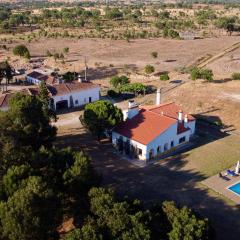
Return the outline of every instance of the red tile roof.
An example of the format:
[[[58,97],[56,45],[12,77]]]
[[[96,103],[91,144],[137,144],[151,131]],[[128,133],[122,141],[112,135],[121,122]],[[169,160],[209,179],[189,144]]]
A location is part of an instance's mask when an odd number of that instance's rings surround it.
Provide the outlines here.
[[[12,92],[10,93],[9,91],[8,93],[2,94],[0,97],[0,107],[8,107],[10,99],[16,95],[17,94]],[[29,93],[28,89],[24,89],[19,92],[20,93],[26,95],[28,95],[29,94],[30,96],[30,91]]]
[[[79,82],[73,82],[71,83],[67,83],[57,84],[50,86],[48,86],[48,88],[52,95],[55,96],[64,95],[73,92],[78,92],[89,89],[98,87],[98,85],[88,82],[81,83]]]
[[[177,133],[175,134],[180,134],[189,130],[189,128],[185,128],[183,123],[178,123],[178,112],[182,109],[174,103],[166,103],[168,104],[163,104],[159,106],[141,106],[141,109],[137,115],[131,119],[128,119],[124,122],[123,122],[114,129],[114,132],[143,144],[146,145],[152,141],[161,134],[174,124],[178,124],[177,127]],[[189,121],[194,121],[195,119],[193,116],[189,115],[188,116]],[[183,112],[183,117],[185,115]]]
[[[162,133],[171,126],[176,123],[176,120],[168,117],[153,113],[153,112],[142,109],[136,116],[123,122],[114,129],[114,132],[116,132],[128,138],[132,139],[145,145],[152,141],[154,139]]]
[[[183,110],[181,108],[173,102],[170,103],[162,104],[161,105],[150,108],[149,111],[156,112],[154,113],[162,114],[169,117],[176,119],[178,119],[178,112]],[[188,114],[188,120],[191,121],[195,120],[196,119],[192,116]],[[183,119],[186,114],[186,113],[183,112]]]

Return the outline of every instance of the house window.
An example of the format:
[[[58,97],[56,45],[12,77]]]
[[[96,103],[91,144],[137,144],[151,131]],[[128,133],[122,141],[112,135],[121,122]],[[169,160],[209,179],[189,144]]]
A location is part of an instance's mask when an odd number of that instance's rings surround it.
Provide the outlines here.
[[[165,143],[164,147],[164,151],[167,151],[168,149],[168,143]]]
[[[161,153],[161,146],[158,146],[157,148],[157,152],[158,154]]]
[[[75,100],[75,105],[78,105],[78,100]]]
[[[149,152],[149,159],[153,159],[154,155],[154,150],[152,148]]]
[[[179,144],[184,143],[186,141],[186,137],[183,137],[179,139]]]
[[[171,148],[174,147],[174,141],[171,141]]]
[[[142,149],[138,148],[137,151],[139,156],[142,156]]]

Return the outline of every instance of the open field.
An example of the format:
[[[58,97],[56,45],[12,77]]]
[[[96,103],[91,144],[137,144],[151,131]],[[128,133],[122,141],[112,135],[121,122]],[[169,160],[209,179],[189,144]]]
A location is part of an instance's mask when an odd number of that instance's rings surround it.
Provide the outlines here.
[[[172,71],[179,67],[182,67],[190,65],[194,63],[199,59],[204,57],[208,54],[213,55],[234,44],[240,41],[240,37],[229,37],[211,38],[191,40],[171,40],[167,39],[135,40],[129,42],[122,40],[96,39],[80,39],[76,40],[72,39],[45,39],[43,38],[35,42],[27,43],[26,41],[20,40],[12,44],[7,44],[10,49],[17,44],[26,44],[33,58],[44,58],[47,65],[60,68],[62,71],[73,70],[79,71],[83,69],[85,56],[87,57],[89,67],[101,70],[101,67],[109,68],[110,63],[114,66],[113,68],[124,68],[137,71],[142,71],[146,64],[152,64],[156,67],[156,72],[163,71]],[[51,52],[61,52],[65,47],[69,47],[69,52],[65,58],[65,64],[57,63],[56,64],[52,58],[46,58],[46,53],[48,49]],[[8,57],[14,59],[11,52],[1,50],[0,60],[6,59]],[[159,57],[155,59],[150,55],[154,51],[158,52]],[[15,60],[14,65],[18,64],[18,60]],[[95,78],[99,79],[97,73]]]
[[[209,176],[235,164],[237,159],[240,159],[240,151],[235,151],[240,140],[240,136],[228,136],[210,129],[201,129],[202,135],[197,139],[195,143],[198,147],[182,153],[168,159],[160,161],[153,165],[143,168],[139,168],[122,159],[114,153],[111,144],[105,143],[100,144],[89,134],[83,129],[78,119],[81,112],[75,112],[68,114],[59,115],[57,146],[63,147],[70,146],[76,150],[84,150],[92,157],[94,165],[103,175],[103,185],[111,187],[117,190],[121,196],[126,195],[139,198],[147,204],[164,200],[174,200],[183,205],[188,205],[205,216],[209,217],[217,233],[217,239],[228,239],[229,235],[233,239],[238,239],[240,226],[239,211],[231,201],[214,192],[209,190],[200,183]],[[69,119],[73,122],[69,125]],[[67,126],[64,121],[68,122]]]

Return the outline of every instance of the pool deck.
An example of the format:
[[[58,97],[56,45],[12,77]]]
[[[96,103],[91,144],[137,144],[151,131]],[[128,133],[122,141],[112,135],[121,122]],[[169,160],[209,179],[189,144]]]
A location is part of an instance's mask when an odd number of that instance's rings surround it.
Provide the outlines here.
[[[228,188],[237,183],[240,182],[240,174],[239,174],[236,176],[229,176],[219,177],[219,175],[217,174],[201,182],[203,183],[203,184],[217,192],[225,196],[230,199],[238,205],[240,205],[240,195],[237,194],[228,189]],[[222,172],[223,176],[225,172]]]

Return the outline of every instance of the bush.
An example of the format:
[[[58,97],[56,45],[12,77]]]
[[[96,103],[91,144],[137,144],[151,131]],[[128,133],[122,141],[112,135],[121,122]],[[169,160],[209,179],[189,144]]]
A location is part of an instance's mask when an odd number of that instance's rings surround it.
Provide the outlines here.
[[[155,70],[154,66],[150,65],[146,65],[145,68],[145,72],[146,74],[150,74],[154,72]]]
[[[157,58],[158,57],[158,53],[156,52],[152,52],[151,55],[153,58]]]
[[[196,67],[192,68],[190,71],[191,79],[194,80],[199,79],[203,79],[208,81],[212,81],[213,79],[213,73],[211,69],[200,69]]]
[[[17,45],[13,50],[13,54],[17,56],[23,57],[27,59],[30,59],[30,53],[28,49],[25,45]]]
[[[160,80],[163,81],[168,81],[170,79],[168,74],[166,72],[164,75],[163,73],[160,77]]]
[[[240,80],[240,73],[233,73],[232,75],[232,79],[235,80]]]

